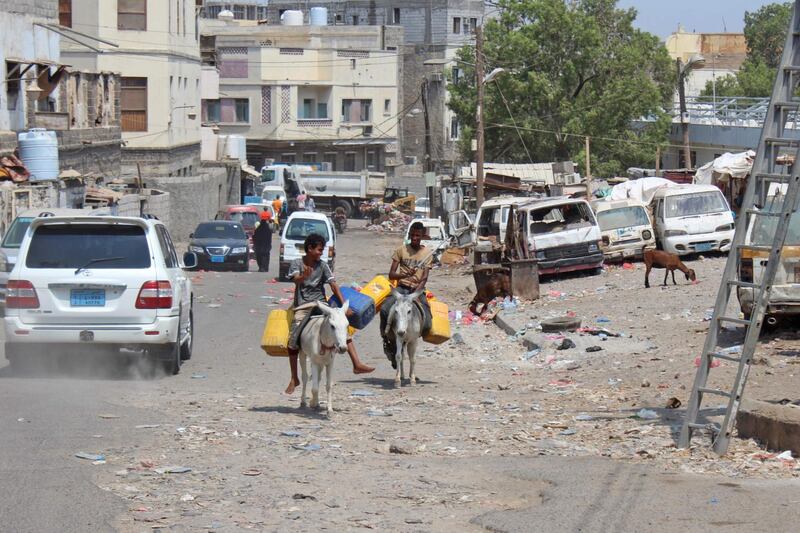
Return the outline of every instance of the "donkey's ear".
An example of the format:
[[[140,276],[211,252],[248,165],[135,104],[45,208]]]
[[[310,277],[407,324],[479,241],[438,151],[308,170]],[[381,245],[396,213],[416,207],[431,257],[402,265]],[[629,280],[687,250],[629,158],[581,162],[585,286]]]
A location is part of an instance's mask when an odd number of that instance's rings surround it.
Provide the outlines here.
[[[346,313],[348,311],[349,307],[349,300],[345,300],[345,301],[341,308],[342,312]]]
[[[411,300],[415,300],[419,298],[420,296],[424,294],[424,289],[421,289],[417,291],[408,296],[409,299]]]
[[[330,316],[331,312],[331,308],[325,303],[321,302],[317,302],[317,306],[326,316]]]

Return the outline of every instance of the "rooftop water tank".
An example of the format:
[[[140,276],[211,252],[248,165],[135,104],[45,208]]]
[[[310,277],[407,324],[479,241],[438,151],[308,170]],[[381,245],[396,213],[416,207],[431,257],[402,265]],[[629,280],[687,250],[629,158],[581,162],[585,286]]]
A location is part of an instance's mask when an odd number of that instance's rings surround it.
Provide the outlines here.
[[[281,21],[283,25],[290,26],[303,26],[303,12],[299,10],[286,10],[281,16]]]
[[[42,128],[36,128],[18,134],[18,141],[20,157],[30,173],[30,181],[56,180],[59,174],[59,167],[58,144],[56,133]]]
[[[233,12],[229,10],[225,9],[224,9],[219,12],[218,17],[217,15],[218,20],[229,21],[230,21],[234,20],[235,16]]]
[[[328,23],[328,11],[326,7],[312,7],[310,11],[310,26],[326,26]]]

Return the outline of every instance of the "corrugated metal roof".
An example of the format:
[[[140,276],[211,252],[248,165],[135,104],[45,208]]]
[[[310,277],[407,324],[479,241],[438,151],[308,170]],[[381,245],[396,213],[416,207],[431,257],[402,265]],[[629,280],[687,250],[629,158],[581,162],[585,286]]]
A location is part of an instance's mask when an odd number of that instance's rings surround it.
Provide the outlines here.
[[[552,163],[515,164],[499,163],[484,163],[484,174],[490,172],[493,174],[518,178],[523,182],[531,182],[549,184],[555,184]],[[466,167],[461,172],[465,171],[469,172],[468,176],[475,176],[477,172],[476,164],[472,163],[468,171]]]

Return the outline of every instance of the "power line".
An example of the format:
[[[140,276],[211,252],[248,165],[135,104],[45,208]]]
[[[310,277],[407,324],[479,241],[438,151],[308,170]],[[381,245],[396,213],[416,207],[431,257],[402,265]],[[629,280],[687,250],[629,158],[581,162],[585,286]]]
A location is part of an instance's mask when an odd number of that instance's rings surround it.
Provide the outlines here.
[[[554,134],[569,137],[584,138],[589,137],[596,140],[603,140],[611,142],[636,144],[653,146],[658,147],[669,147],[682,148],[683,145],[658,142],[616,138],[576,133],[563,132],[539,128],[534,128],[497,123],[493,123],[489,125],[492,127],[508,129],[519,129],[519,130]]]

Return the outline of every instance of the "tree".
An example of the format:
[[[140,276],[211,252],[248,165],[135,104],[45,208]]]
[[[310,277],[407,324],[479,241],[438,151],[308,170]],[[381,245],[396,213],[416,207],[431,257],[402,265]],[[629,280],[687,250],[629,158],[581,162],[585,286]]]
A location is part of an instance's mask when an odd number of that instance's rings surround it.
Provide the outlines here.
[[[620,173],[628,166],[653,164],[658,143],[666,143],[670,123],[663,110],[671,101],[675,85],[675,74],[671,60],[657,37],[633,28],[636,10],[618,8],[615,0],[497,0],[500,16],[486,24],[484,53],[487,70],[501,66],[507,71],[485,86],[484,116],[486,127],[486,159],[519,162],[574,159],[583,164],[584,135],[592,138],[593,174],[607,176]],[[461,82],[451,85],[450,106],[465,126],[461,150],[469,158],[469,139],[475,125],[475,102],[474,49],[469,47],[459,50],[458,57],[467,68]],[[655,119],[638,130],[631,130],[631,122],[642,117]]]

